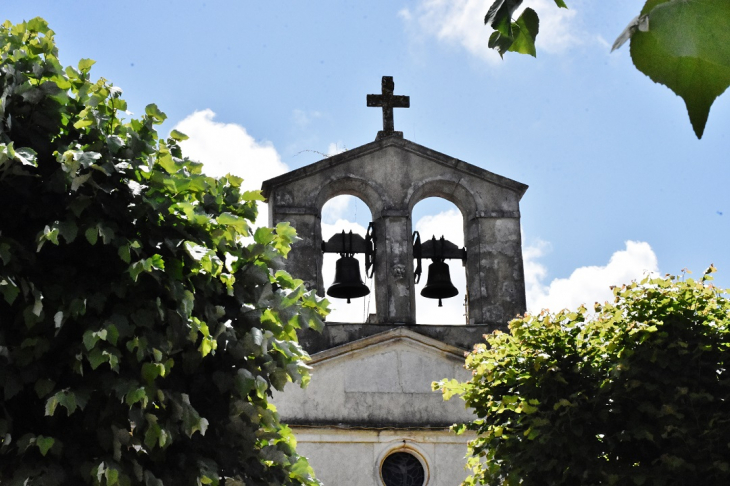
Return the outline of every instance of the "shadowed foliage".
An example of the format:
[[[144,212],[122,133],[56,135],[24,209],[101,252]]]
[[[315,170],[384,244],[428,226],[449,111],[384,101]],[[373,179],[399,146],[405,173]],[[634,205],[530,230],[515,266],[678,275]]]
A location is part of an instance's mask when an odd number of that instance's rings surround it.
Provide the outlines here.
[[[473,422],[455,427],[457,431],[472,430],[479,434],[470,444],[469,464],[474,475],[464,484],[515,485],[651,485],[728,484],[730,480],[730,371],[730,293],[710,285],[712,266],[702,279],[650,278],[614,289],[615,303],[598,305],[592,315],[585,309],[528,315],[510,322],[510,332],[488,335],[486,344],[477,345],[467,358],[466,366],[474,375],[466,384],[447,380],[434,384],[448,398],[458,393],[478,416]]]
[[[166,141],[159,138],[155,129],[166,117],[155,105],[148,105],[142,118],[123,121],[126,105],[120,90],[105,80],[91,81],[89,71],[94,61],[84,59],[75,67],[61,67],[51,31],[41,18],[15,25],[5,22],[0,28],[0,208],[0,481],[3,485],[114,484],[174,485],[231,484],[261,485],[318,484],[306,460],[296,454],[294,438],[268,400],[273,388],[281,390],[287,382],[307,383],[306,354],[296,342],[296,329],[321,326],[326,309],[323,302],[280,268],[296,233],[288,225],[252,230],[259,192],[242,192],[241,179],[230,175],[216,180],[203,174],[201,165],[183,158],[178,142],[187,138],[174,130]]]

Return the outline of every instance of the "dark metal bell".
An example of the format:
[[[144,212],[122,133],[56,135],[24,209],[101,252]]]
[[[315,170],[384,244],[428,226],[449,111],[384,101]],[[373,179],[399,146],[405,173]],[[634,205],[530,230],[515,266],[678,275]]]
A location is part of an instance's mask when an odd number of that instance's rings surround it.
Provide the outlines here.
[[[334,298],[346,299],[349,304],[351,298],[356,298],[363,297],[369,294],[370,290],[363,282],[360,275],[360,270],[359,263],[356,258],[349,256],[343,256],[337,260],[335,278],[333,283],[327,291],[327,295]]]
[[[434,262],[429,265],[427,282],[421,292],[422,297],[434,299],[439,299],[439,307],[442,307],[441,299],[453,297],[458,295],[458,291],[453,285],[450,279],[450,273],[448,264],[444,262]]]

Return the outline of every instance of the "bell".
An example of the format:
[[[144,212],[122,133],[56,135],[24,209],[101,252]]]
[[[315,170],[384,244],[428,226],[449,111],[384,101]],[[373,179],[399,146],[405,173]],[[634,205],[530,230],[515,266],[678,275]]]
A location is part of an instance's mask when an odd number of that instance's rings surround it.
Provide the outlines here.
[[[363,282],[360,275],[360,269],[358,260],[351,256],[343,256],[336,261],[336,271],[334,281],[327,291],[328,296],[335,298],[347,299],[348,305],[351,298],[356,298],[363,297],[369,294],[370,290]]]
[[[425,298],[439,299],[439,307],[443,307],[441,299],[453,297],[458,295],[458,291],[453,285],[450,279],[449,267],[447,263],[435,261],[429,265],[427,282],[420,294]]]

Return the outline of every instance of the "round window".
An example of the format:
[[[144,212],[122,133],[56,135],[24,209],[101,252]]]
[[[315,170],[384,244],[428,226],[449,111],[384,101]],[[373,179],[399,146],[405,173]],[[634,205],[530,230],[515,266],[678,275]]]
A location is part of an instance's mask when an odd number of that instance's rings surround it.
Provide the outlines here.
[[[425,470],[418,458],[411,454],[406,452],[396,452],[391,454],[383,461],[381,469],[381,475],[384,482],[385,486],[423,486],[425,479]]]

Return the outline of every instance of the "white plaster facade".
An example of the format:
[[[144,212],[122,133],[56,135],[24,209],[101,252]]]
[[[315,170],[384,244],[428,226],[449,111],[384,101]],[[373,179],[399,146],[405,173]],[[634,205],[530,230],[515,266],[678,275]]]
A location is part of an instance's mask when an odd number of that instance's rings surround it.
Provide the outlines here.
[[[458,486],[469,474],[465,469],[466,441],[471,435],[457,436],[447,430],[389,429],[382,430],[342,428],[292,427],[297,439],[297,451],[308,458],[318,477],[325,486],[338,485],[365,486],[384,485],[380,476],[380,468],[383,461],[390,453],[401,451],[407,451],[420,459],[426,472],[426,486]]]
[[[287,388],[286,393],[276,395],[273,400],[283,420],[291,425],[297,438],[299,453],[308,457],[318,477],[325,485],[382,486],[380,467],[386,456],[395,451],[407,451],[419,459],[427,473],[426,486],[456,486],[468,475],[464,468],[468,436],[457,436],[448,430],[452,423],[473,420],[473,415],[458,398],[444,402],[440,393],[432,391],[432,382],[446,378],[469,379],[469,373],[463,369],[463,350],[404,328],[397,328],[313,354],[310,386],[305,389]]]

